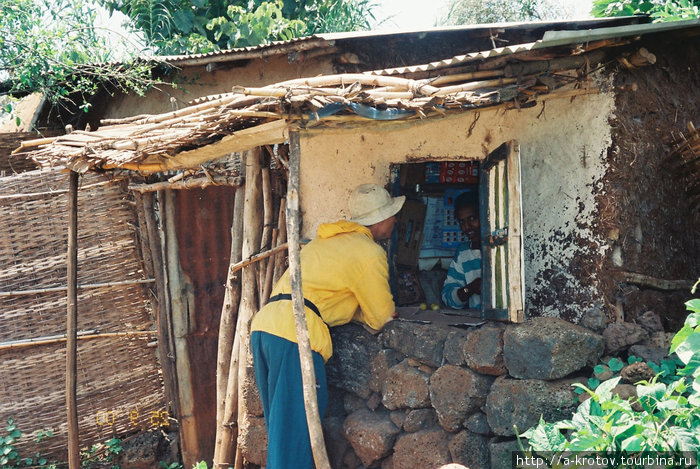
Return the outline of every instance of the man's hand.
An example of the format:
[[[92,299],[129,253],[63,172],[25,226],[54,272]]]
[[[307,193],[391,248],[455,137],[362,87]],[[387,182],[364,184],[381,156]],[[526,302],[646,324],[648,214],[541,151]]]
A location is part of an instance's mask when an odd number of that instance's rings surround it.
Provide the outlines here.
[[[457,295],[462,302],[467,302],[470,297],[475,294],[481,295],[481,287],[482,279],[478,278],[461,288],[457,291]]]

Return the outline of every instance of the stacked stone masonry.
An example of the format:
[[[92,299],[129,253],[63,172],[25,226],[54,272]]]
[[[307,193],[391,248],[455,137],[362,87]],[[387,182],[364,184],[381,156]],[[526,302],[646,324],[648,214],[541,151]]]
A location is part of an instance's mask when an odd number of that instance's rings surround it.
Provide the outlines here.
[[[470,469],[511,469],[511,453],[518,449],[516,434],[536,424],[542,416],[547,421],[569,418],[580,402],[572,384],[585,381],[590,375],[590,367],[600,363],[604,353],[614,353],[621,345],[615,331],[594,331],[558,318],[534,318],[521,324],[488,323],[467,329],[393,320],[377,337],[355,324],[332,329],[334,355],[327,364],[330,402],[324,421],[325,439],[332,467],[339,469],[377,468],[386,469],[438,468],[451,463],[463,465]],[[259,405],[254,396],[249,404],[250,436],[244,439],[243,454],[253,464],[264,466],[266,439]],[[625,329],[621,335],[629,337],[631,332]],[[635,329],[640,338],[649,336]]]

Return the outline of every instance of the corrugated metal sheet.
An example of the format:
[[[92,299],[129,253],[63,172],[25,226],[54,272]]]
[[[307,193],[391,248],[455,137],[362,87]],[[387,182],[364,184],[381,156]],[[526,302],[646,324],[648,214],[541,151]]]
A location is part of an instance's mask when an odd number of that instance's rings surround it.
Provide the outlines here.
[[[607,39],[622,38],[679,30],[697,28],[700,24],[700,20],[690,20],[677,22],[641,24],[580,30],[554,30],[545,32],[543,39],[531,43],[491,49],[491,50],[460,55],[446,59],[425,64],[371,71],[365,73],[375,75],[398,75],[442,69],[464,64],[470,62],[539,49],[543,49],[565,45],[580,44]]]
[[[417,36],[424,37],[458,33],[473,34],[496,29],[509,31],[537,29],[550,27],[554,29],[579,29],[589,26],[596,28],[607,23],[618,23],[625,18],[599,18],[586,20],[571,21],[500,23],[452,26],[417,30],[377,31],[362,31],[314,34],[310,36],[295,38],[285,41],[276,41],[256,46],[217,51],[203,54],[160,56],[155,59],[176,65],[181,66],[240,60],[256,57],[263,57],[316,48],[330,47],[337,41],[345,41],[404,36],[406,37]],[[629,21],[639,21],[639,17],[630,17]]]
[[[192,288],[192,297],[194,301],[194,311],[190,311],[188,333],[186,337],[194,402],[192,420],[196,426],[195,432],[201,457],[209,460],[213,458],[216,426],[216,376],[218,333],[219,323],[224,297],[224,290],[229,262],[231,226],[235,189],[221,186],[197,190],[185,190],[175,191],[175,206],[179,261],[188,286]]]

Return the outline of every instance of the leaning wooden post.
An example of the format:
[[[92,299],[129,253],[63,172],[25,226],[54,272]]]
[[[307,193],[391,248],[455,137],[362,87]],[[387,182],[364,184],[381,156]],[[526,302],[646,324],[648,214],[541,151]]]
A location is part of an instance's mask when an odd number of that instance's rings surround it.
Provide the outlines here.
[[[69,186],[69,211],[67,257],[67,314],[66,369],[66,401],[68,424],[68,460],[70,469],[80,469],[79,430],[77,408],[77,256],[78,199],[78,180],[79,176],[77,172],[71,170]]]
[[[235,434],[229,424],[231,416],[225,414],[226,408],[226,394],[230,377],[229,373],[235,333],[235,328],[241,291],[240,276],[237,271],[233,271],[230,267],[241,261],[243,234],[243,214],[245,185],[238,185],[235,194],[231,233],[230,264],[226,282],[226,287],[220,322],[217,358],[217,421],[214,460],[214,467],[223,466],[226,461],[233,460],[230,454],[224,454],[224,449],[231,448],[230,444],[223,443],[235,440]]]
[[[236,359],[232,357],[229,375],[229,384],[227,392],[226,413],[234,410],[233,404],[237,405],[237,416],[235,420],[235,430],[239,435],[238,430],[246,422],[247,416],[246,387],[254,384],[247,379],[252,376],[252,357],[249,350],[250,334],[250,325],[253,315],[257,310],[257,282],[256,265],[250,265],[241,272],[241,281],[242,289],[234,342],[234,353],[238,354]],[[244,218],[244,235],[242,249],[242,258],[248,258],[259,250],[262,228],[261,157],[260,148],[255,148],[248,151],[246,162],[246,180]],[[243,468],[243,460],[240,445],[235,448],[235,461],[234,468],[239,469]],[[229,396],[228,390],[236,391]],[[233,390],[232,385],[237,385],[237,389]],[[237,376],[235,381],[233,376],[235,372]],[[237,371],[232,368],[237,365]]]
[[[309,336],[304,309],[300,261],[299,185],[300,175],[300,148],[299,135],[297,131],[290,131],[289,176],[287,198],[287,213],[290,281],[296,332],[300,356],[304,401],[311,445],[315,463],[317,469],[331,469],[324,442],[316,390],[316,382]]]

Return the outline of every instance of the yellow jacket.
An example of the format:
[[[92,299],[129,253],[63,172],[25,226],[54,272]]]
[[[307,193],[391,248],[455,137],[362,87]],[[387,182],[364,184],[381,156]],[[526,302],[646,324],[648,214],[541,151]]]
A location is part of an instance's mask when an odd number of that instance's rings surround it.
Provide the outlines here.
[[[305,308],[307,324],[309,331],[311,349],[321,354],[326,362],[331,357],[333,350],[328,327],[343,325],[354,319],[362,322],[374,329],[381,329],[394,312],[395,308],[388,281],[388,267],[386,253],[374,240],[368,228],[352,222],[342,220],[321,225],[318,230],[318,237],[305,246],[300,252],[302,286],[304,297],[316,305],[322,315],[323,321],[310,308]],[[291,300],[280,300],[269,303],[254,315],[250,331],[263,331],[297,343]],[[273,289],[271,296],[291,292],[289,270],[287,270]]]

